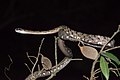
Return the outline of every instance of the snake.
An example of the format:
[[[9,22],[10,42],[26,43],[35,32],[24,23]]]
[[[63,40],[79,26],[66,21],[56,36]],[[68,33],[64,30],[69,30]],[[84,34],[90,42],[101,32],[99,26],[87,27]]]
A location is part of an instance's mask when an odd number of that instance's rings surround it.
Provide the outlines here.
[[[62,61],[58,63],[57,67],[55,66],[54,66],[49,70],[35,71],[33,74],[33,75],[30,74],[25,80],[33,80],[33,77],[32,76],[34,76],[34,80],[38,78],[47,76],[51,75],[56,72],[58,72],[64,68],[71,60],[73,56],[72,50],[68,47],[65,45],[65,41],[67,40],[77,42],[81,42],[87,45],[95,47],[100,48],[106,43],[110,40],[110,38],[106,36],[97,35],[89,34],[84,33],[70,29],[68,26],[62,25],[58,27],[50,30],[44,31],[36,31],[28,30],[20,28],[16,28],[15,31],[16,32],[22,34],[27,34],[38,35],[42,35],[53,34],[58,33],[58,45],[60,49],[65,56],[65,57]],[[115,40],[111,40],[106,46],[107,47],[114,47]]]

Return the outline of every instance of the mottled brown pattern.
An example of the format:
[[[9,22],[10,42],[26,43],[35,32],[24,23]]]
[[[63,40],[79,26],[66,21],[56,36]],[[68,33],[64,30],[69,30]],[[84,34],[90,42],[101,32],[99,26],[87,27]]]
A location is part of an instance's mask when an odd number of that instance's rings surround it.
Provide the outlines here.
[[[86,44],[88,45],[92,45],[96,47],[100,47],[104,45],[104,44],[110,40],[110,38],[109,37],[97,35],[87,34],[75,31],[71,29],[66,26],[64,27],[63,25],[63,29],[62,29],[58,32],[58,36],[62,39],[64,40],[77,41],[81,41]],[[114,42],[116,41],[112,40],[111,42],[106,45],[109,47],[113,47],[114,46]]]
[[[24,80],[34,80],[40,77],[44,77],[52,74],[56,72],[56,71],[58,72],[62,69],[70,62],[72,57],[72,53],[70,49],[65,45],[63,40],[75,41],[82,42],[84,44],[89,45],[95,47],[101,48],[104,44],[110,40],[110,38],[109,37],[97,35],[87,34],[75,31],[71,29],[66,26],[62,25],[64,26],[60,26],[51,30],[45,31],[35,31],[27,30],[19,28],[15,29],[16,32],[23,34],[29,34],[38,35],[42,35],[51,34],[58,33],[58,37],[59,37],[58,41],[58,45],[61,50],[65,55],[66,57],[57,65],[57,69],[56,66],[53,66],[50,70],[46,70],[36,71],[33,73],[34,79],[31,74]],[[114,40],[113,40],[107,44],[107,47],[113,47],[114,45]]]

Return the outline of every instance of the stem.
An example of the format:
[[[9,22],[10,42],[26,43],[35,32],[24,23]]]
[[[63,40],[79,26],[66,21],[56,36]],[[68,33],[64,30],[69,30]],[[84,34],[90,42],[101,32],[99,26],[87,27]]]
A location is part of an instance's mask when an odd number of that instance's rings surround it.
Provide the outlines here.
[[[57,42],[58,38],[57,37],[53,37],[55,38],[55,62],[56,68],[56,72],[55,72],[52,74],[50,74],[52,75],[45,80],[50,80],[51,79],[55,76],[56,76],[57,71],[58,67],[57,69],[58,65],[57,58]]]
[[[118,28],[119,29],[115,32],[114,33],[110,39],[109,38],[108,42],[105,43],[101,49],[100,52],[101,53],[105,47],[115,36],[119,31],[120,33],[120,29]]]
[[[34,77],[33,74],[35,67],[38,61],[39,56],[41,53],[40,52],[42,44],[43,44],[44,38],[41,40],[41,43],[39,47],[38,54],[36,58],[36,60],[32,68],[32,72],[31,70],[32,74],[31,72],[32,76],[33,77]]]
[[[55,40],[55,58],[56,70],[57,68],[57,63],[58,65],[57,58],[57,40],[59,40],[55,37],[54,36]]]
[[[90,80],[93,80],[94,76],[94,69],[98,59],[100,55],[99,53],[98,55],[94,62],[93,63],[92,67],[91,72]]]
[[[106,50],[102,51],[105,52],[115,49],[120,48],[120,46],[115,46],[117,47],[110,48]]]
[[[120,32],[120,26],[119,24],[118,30],[115,32],[114,33],[110,39],[104,44],[99,53],[97,57],[93,63],[92,66],[90,79],[91,80],[95,79],[94,78],[94,72],[95,66],[100,56],[100,55],[103,51],[103,50],[107,44],[111,41],[118,32]],[[114,49],[114,48],[113,47],[113,49]],[[107,50],[108,50],[108,49],[107,48]]]

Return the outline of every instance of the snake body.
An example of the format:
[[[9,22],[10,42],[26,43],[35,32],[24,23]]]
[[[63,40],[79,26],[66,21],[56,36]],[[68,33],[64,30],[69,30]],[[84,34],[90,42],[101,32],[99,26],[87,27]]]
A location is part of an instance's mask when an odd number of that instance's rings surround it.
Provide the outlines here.
[[[85,43],[83,44],[85,44],[96,47],[100,48],[102,46],[108,41],[109,41],[110,38],[109,37],[97,35],[87,34],[79,32],[76,31],[71,29],[66,26],[62,25],[63,26],[60,26],[51,30],[45,31],[35,31],[27,30],[19,28],[16,28],[15,31],[22,34],[29,34],[40,35],[53,34],[58,32],[58,37],[64,40],[75,41],[81,41]],[[107,44],[107,47],[113,47],[114,46],[114,42],[116,41],[113,40]]]
[[[57,66],[57,69],[56,66],[54,66],[49,70],[36,71],[33,73],[34,79],[34,80],[40,77],[44,77],[52,74],[55,72],[58,72],[66,66],[71,60],[73,55],[71,50],[65,45],[63,40],[76,41],[80,42],[78,41],[80,41],[87,45],[88,45],[100,48],[108,41],[109,41],[110,38],[109,37],[97,35],[87,34],[75,31],[71,29],[66,26],[60,26],[51,30],[45,31],[34,31],[22,29],[20,28],[16,28],[15,30],[17,33],[26,34],[42,35],[51,34],[58,33],[58,37],[59,37],[58,41],[58,45],[61,51],[64,53],[65,57]],[[112,47],[114,46],[114,42],[116,41],[113,40],[107,44],[107,47]],[[33,80],[32,77],[31,73],[26,79],[27,80]]]
[[[59,37],[64,40],[75,41],[82,41],[84,44],[89,45],[95,47],[101,48],[107,41],[109,41],[110,38],[109,37],[97,35],[87,34],[75,31],[71,29],[66,26],[66,28],[65,26],[62,30],[61,28],[60,31],[58,33],[58,37]],[[114,46],[114,42],[116,41],[112,40],[111,42],[107,44],[107,47],[113,47]]]
[[[65,55],[66,56],[57,66],[53,66],[50,70],[44,70],[46,69],[39,71],[35,71],[32,76],[32,74],[31,74],[24,80],[36,80],[38,78],[48,76],[58,72],[66,66],[71,60],[73,55],[72,56],[72,52],[70,48],[69,48],[65,45],[63,40],[59,39],[58,40],[58,45],[60,49]],[[33,76],[34,76],[34,77],[33,78]]]

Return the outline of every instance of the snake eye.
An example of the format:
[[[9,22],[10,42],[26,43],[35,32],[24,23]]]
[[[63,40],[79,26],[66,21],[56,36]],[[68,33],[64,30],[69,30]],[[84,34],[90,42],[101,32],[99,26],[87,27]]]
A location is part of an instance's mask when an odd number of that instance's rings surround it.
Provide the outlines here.
[[[15,30],[16,32],[24,30],[21,28],[16,28]]]

